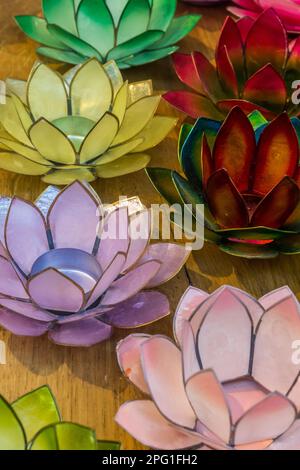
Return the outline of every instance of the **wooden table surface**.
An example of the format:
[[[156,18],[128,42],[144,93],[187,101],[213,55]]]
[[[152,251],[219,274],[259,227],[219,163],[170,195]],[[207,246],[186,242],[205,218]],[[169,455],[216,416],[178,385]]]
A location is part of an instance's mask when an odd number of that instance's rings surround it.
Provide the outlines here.
[[[9,400],[14,400],[20,395],[44,384],[49,384],[57,398],[64,420],[71,420],[96,429],[98,438],[120,440],[124,449],[143,449],[144,447],[121,429],[114,421],[114,416],[121,404],[127,400],[140,398],[141,394],[123,378],[118,368],[115,355],[115,344],[131,331],[116,330],[112,340],[88,349],[80,348],[68,348],[54,345],[45,337],[37,338],[17,337],[0,328],[0,339],[6,343],[7,355],[7,365],[0,365],[0,392]],[[288,284],[296,294],[300,294],[298,278],[299,257],[282,257],[272,260],[245,260],[232,257],[219,251],[216,247],[206,244],[202,250],[193,254],[187,266],[192,284],[210,292],[226,283],[247,290],[251,295],[260,296],[270,290]],[[0,79],[11,77],[26,79],[36,58],[35,51],[36,44],[25,36],[14,23],[13,14],[36,14],[40,7],[40,0],[0,0]],[[139,195],[145,204],[158,203],[162,200],[152,187],[145,174],[142,170],[136,174],[108,180],[99,180],[92,184],[104,202],[113,202],[121,195],[131,196]],[[222,23],[226,15],[225,8],[189,8],[204,15],[198,26],[181,44],[183,52],[198,49],[213,57],[214,46],[217,40]],[[171,67],[171,60],[167,58],[156,63],[130,70],[123,74],[131,81],[153,78],[155,90],[175,89],[181,86]],[[38,177],[28,177],[0,171],[0,194],[7,196],[17,195],[24,198],[34,200],[46,186]],[[159,333],[172,335],[172,317],[178,301],[189,283],[187,274],[183,271],[163,287],[162,291],[169,295],[172,316],[138,331],[153,334]],[[152,151],[151,166],[178,167],[176,150],[178,131],[184,116],[176,112],[167,103],[162,103],[160,110],[170,115],[177,115],[180,119],[176,130],[162,143]]]

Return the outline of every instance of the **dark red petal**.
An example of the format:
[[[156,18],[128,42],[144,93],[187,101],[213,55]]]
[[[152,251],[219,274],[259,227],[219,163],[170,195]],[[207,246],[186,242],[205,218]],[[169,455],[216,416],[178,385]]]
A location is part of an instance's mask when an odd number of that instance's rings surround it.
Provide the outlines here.
[[[213,162],[210,148],[205,134],[204,134],[202,139],[201,148],[201,156],[202,176],[203,186],[206,187],[207,183],[207,182],[209,178],[213,172]]]
[[[224,96],[216,69],[202,53],[198,52],[194,52],[192,54],[195,67],[200,78],[205,91],[213,101],[221,98]]]
[[[218,73],[221,83],[223,87],[227,92],[230,95],[234,98],[238,98],[239,94],[239,90],[238,85],[236,74],[230,59],[226,46],[218,48],[217,55],[217,65]]]
[[[273,9],[267,9],[259,16],[248,33],[245,50],[247,71],[249,76],[253,74],[258,70],[268,63],[272,64],[277,71],[282,72],[286,62],[288,47],[287,34],[281,21]]]
[[[222,169],[212,174],[208,180],[207,184],[206,193],[209,208],[219,225],[224,228],[238,228],[247,226],[249,222],[248,212],[243,198],[230,178],[226,170]]]
[[[299,145],[297,135],[291,122],[287,114],[283,113],[268,125],[264,130],[259,140],[257,154],[255,173],[253,187],[254,192],[261,195],[267,194],[284,176],[288,176],[293,177],[297,169],[299,157]]]
[[[219,40],[216,51],[216,63],[218,60],[219,50],[226,46],[230,60],[233,66],[237,76],[238,82],[243,83],[245,77],[244,74],[244,64],[243,45],[241,35],[237,24],[231,17],[227,17],[222,28],[221,34]]]
[[[285,82],[281,75],[275,70],[271,64],[268,64],[262,68],[249,78],[244,87],[243,98],[248,101],[256,103],[263,107],[267,107],[273,111],[278,113],[282,112],[285,108],[287,100],[287,94]]]
[[[300,62],[300,36],[299,36],[294,43],[289,57],[287,62],[286,73],[285,79],[287,84],[288,90],[292,89],[292,85],[293,81],[295,81],[299,79]]]
[[[246,16],[237,21],[237,25],[239,29],[242,39],[243,43],[245,43],[246,39],[247,36],[250,30],[254,23],[254,19],[248,16]]]
[[[224,122],[218,133],[213,150],[213,160],[215,170],[226,169],[230,177],[240,192],[247,192],[249,188],[249,178],[252,164],[254,161],[256,149],[256,144],[254,131],[248,118],[240,108],[236,107],[230,113]]]
[[[262,107],[257,104],[244,100],[233,99],[231,100],[221,100],[216,103],[216,105],[220,111],[224,113],[228,113],[231,109],[237,106],[241,108],[244,112],[247,115],[256,110],[260,111],[263,116],[267,119],[270,120],[274,118],[275,114],[269,110]]]
[[[222,120],[223,116],[217,109],[212,101],[208,98],[204,96],[189,92],[185,91],[176,91],[172,92],[168,92],[162,96],[163,98],[178,109],[182,111],[187,114],[193,118],[206,117],[218,120]]]
[[[296,170],[295,174],[293,179],[294,179],[300,189],[300,168],[299,166]]]
[[[278,228],[282,226],[295,209],[300,199],[300,191],[294,180],[288,177],[284,177],[261,201],[254,212],[251,219],[251,226],[264,226],[274,228]]]
[[[192,55],[188,54],[178,53],[174,53],[172,57],[174,68],[178,77],[183,83],[190,87],[199,92],[203,92],[202,84],[198,74],[193,60]]]

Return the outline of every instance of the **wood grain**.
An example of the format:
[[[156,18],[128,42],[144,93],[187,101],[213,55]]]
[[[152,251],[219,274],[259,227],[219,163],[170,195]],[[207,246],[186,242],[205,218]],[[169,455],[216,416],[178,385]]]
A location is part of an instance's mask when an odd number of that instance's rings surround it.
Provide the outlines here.
[[[96,429],[99,438],[121,440],[124,449],[143,449],[143,447],[115,424],[114,415],[124,401],[142,397],[121,375],[115,359],[115,344],[130,331],[116,331],[112,340],[86,350],[55,346],[45,337],[34,339],[14,336],[0,328],[0,339],[7,344],[7,365],[0,365],[0,392],[10,401],[24,393],[45,383],[49,384],[56,396],[65,420],[73,420]],[[297,294],[299,294],[298,275],[299,257],[282,257],[269,261],[250,261],[238,259],[219,252],[216,247],[205,245],[204,249],[193,255],[188,264],[189,275],[194,285],[211,292],[223,284],[231,284],[242,288],[257,296],[287,283]],[[1,11],[0,30],[0,79],[11,77],[26,79],[35,59],[35,43],[23,35],[14,22],[13,14],[36,14],[39,10],[40,0],[0,0]],[[104,202],[113,202],[121,195],[132,196],[138,194],[146,205],[162,201],[142,171],[134,175],[108,180],[99,180],[93,184]],[[224,9],[190,8],[203,14],[203,18],[191,35],[182,42],[182,51],[198,49],[213,57],[213,50],[226,14]],[[130,70],[123,75],[131,81],[153,78],[155,90],[177,89],[181,87],[172,69],[169,58],[153,64]],[[15,195],[34,200],[45,187],[38,177],[27,177],[0,171],[0,195]],[[167,103],[162,103],[160,111],[181,118],[177,128],[165,141],[152,151],[151,165],[178,169],[176,150],[178,130],[184,116],[177,114]],[[173,313],[179,298],[189,284],[184,270],[161,289],[169,296]],[[152,334],[159,333],[172,335],[171,317],[140,330]],[[180,9],[187,10],[187,6]]]

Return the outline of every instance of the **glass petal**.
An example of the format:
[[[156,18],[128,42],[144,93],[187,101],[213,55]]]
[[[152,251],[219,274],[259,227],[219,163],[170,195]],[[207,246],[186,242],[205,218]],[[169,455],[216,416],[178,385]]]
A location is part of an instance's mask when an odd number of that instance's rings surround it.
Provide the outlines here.
[[[154,147],[160,143],[171,131],[175,126],[177,122],[176,118],[161,116],[154,116],[153,118],[145,127],[135,138],[141,138],[144,140],[134,149],[134,153],[144,151]]]
[[[126,81],[119,90],[115,98],[112,109],[112,114],[116,116],[118,118],[120,125],[123,121],[124,117],[126,111],[128,99],[128,81]]]
[[[44,175],[49,169],[48,167],[33,162],[17,154],[13,153],[4,152],[0,152],[0,168],[9,171],[26,175]]]
[[[75,181],[85,181],[90,182],[95,181],[96,177],[90,170],[82,168],[83,169],[65,170],[57,170],[47,174],[47,175],[42,178],[42,182],[43,181],[48,184],[59,185],[66,185],[71,183]]]
[[[83,347],[89,347],[102,342],[111,337],[112,331],[112,327],[94,318],[84,318],[80,321],[75,321],[63,324],[64,325],[56,325],[48,334],[50,340],[57,344],[66,346]]]
[[[163,31],[166,31],[170,24],[175,14],[177,4],[176,0],[156,0],[152,3],[151,14],[148,29],[155,29]]]
[[[86,58],[72,51],[62,50],[57,49],[48,47],[41,47],[37,48],[36,53],[44,56],[53,60],[67,63],[72,64],[79,64]]]
[[[50,33],[47,28],[47,23],[45,19],[34,16],[25,15],[23,16],[16,16],[15,19],[18,25],[30,38],[47,46],[53,47],[55,48],[64,49],[65,45],[55,38],[55,36]]]
[[[0,417],[1,415],[0,424],[0,450],[25,450],[26,446],[26,440],[24,431],[20,422],[18,418],[10,405],[0,395]]]
[[[149,30],[115,47],[109,52],[107,56],[107,60],[114,60],[118,61],[119,60],[126,61],[126,58],[134,55],[148,48],[152,44],[156,41],[160,39],[163,34],[161,31],[153,30]]]
[[[119,122],[117,118],[113,115],[107,112],[101,119],[93,128],[85,138],[82,144],[79,152],[80,156],[80,163],[84,163],[88,162],[105,153],[108,149],[116,136],[118,132],[119,126]]]
[[[234,256],[241,257],[249,259],[269,259],[274,258],[278,256],[278,250],[274,244],[268,245],[261,245],[249,244],[234,242],[230,242],[226,241],[228,242],[223,242],[218,245],[221,250],[229,254]]]
[[[42,5],[44,16],[49,24],[56,24],[70,32],[76,35],[77,27],[76,29],[75,12],[74,4],[73,0],[61,0],[58,2],[53,2],[53,0],[42,0]]]
[[[175,44],[183,38],[190,32],[191,32],[201,18],[201,15],[192,14],[188,15],[185,15],[173,18],[173,19],[164,36],[159,41],[148,49],[157,49],[166,48]]]
[[[118,62],[118,64],[121,69],[128,68],[131,66],[137,66],[153,62],[160,59],[172,54],[179,48],[175,46],[172,46],[161,49],[143,51],[131,58],[125,58],[123,62]]]
[[[70,33],[56,25],[48,24],[47,28],[49,32],[55,36],[62,42],[65,44],[65,48],[67,49],[69,48],[79,54],[85,57],[95,57],[101,61],[102,61],[102,57],[96,49],[82,39]]]
[[[23,156],[36,163],[43,164],[41,165],[51,166],[51,163],[47,160],[42,157],[37,151],[20,143],[16,141],[13,141],[6,139],[0,137],[0,142],[4,144],[8,148],[13,151]]]
[[[197,71],[195,65],[192,54],[184,54],[176,51],[172,58],[173,66],[178,77],[182,82],[196,91],[203,94],[203,89],[201,81]]]
[[[128,1],[129,0],[118,0],[118,2],[117,2],[114,0],[106,0],[106,3],[113,17],[115,26],[117,26],[119,22],[121,14],[125,7]]]
[[[242,42],[242,38],[239,29],[238,25],[229,15],[224,22],[218,44],[217,49],[222,49],[225,45],[230,60],[232,64],[238,80],[240,87],[243,83],[245,78],[244,63],[244,47]],[[220,55],[217,50],[216,57],[216,61]]]
[[[105,165],[99,165],[96,170],[97,175],[102,178],[110,178],[120,176],[134,172],[138,171],[146,167],[150,160],[150,156],[142,153],[137,153],[135,154],[131,154],[112,162]]]
[[[6,103],[0,107],[0,119],[1,123],[7,132],[17,140],[31,147],[32,146],[31,142],[26,133],[15,106],[11,97],[6,97]]]
[[[149,20],[150,16],[150,8],[148,0],[129,0],[125,8],[122,13],[118,26],[117,33],[117,44],[123,43],[142,33],[148,29]]]
[[[163,98],[168,102],[181,111],[187,114],[192,118],[197,119],[200,117],[205,117],[218,120],[220,121],[224,119],[224,115],[222,114],[211,100],[205,96],[189,92],[184,90],[174,91],[168,92],[163,95]]]
[[[11,92],[11,96],[16,109],[21,122],[23,126],[26,133],[28,132],[28,130],[32,124],[33,121],[32,121],[31,117],[24,104],[19,96],[12,93]]]
[[[38,337],[44,335],[52,325],[49,323],[42,321],[34,320],[6,309],[0,309],[0,324],[1,326],[15,335],[20,336]]]
[[[0,259],[0,271],[1,275],[0,284],[0,289],[1,295],[27,300],[29,298],[27,293],[25,289],[12,264],[10,261],[1,256]]]
[[[149,243],[151,234],[151,213],[147,208],[131,216],[129,222],[129,226],[128,230],[130,243],[128,248],[125,266],[123,268],[124,271],[130,268],[136,264],[143,254]]]
[[[93,160],[93,165],[100,165],[110,163],[118,159],[123,156],[128,154],[132,152],[139,146],[143,143],[143,139],[141,138],[139,139],[135,139],[117,146],[109,148],[107,152],[103,154],[100,158],[94,161]]]
[[[32,450],[96,450],[97,446],[97,443],[94,431],[86,427],[72,423],[63,422],[42,429],[35,437],[30,448]]]

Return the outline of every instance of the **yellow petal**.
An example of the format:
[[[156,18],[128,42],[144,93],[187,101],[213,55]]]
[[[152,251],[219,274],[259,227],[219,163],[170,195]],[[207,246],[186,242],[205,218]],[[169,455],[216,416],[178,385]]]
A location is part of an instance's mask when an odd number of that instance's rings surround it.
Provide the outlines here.
[[[7,90],[9,94],[12,93],[18,96],[25,105],[26,103],[26,88],[27,86],[26,81],[15,79],[8,78],[5,82],[6,84]]]
[[[49,171],[49,167],[38,164],[31,161],[19,155],[14,153],[4,152],[0,152],[0,168],[9,171],[26,175],[42,175]]]
[[[110,113],[106,113],[103,117],[94,127],[89,133],[84,140],[82,144],[81,148],[79,152],[80,156],[80,162],[83,163],[87,162],[103,154],[108,149],[110,145],[117,133],[119,127],[119,123],[117,118]]]
[[[24,104],[20,98],[16,95],[11,93],[11,97],[19,117],[22,124],[24,128],[26,133],[27,133],[33,122]]]
[[[100,158],[93,162],[93,165],[100,165],[109,163],[121,157],[130,153],[138,146],[143,142],[143,139],[136,139],[128,142],[115,147],[110,148],[107,152],[100,157]]]
[[[117,93],[123,84],[123,78],[119,68],[114,60],[110,60],[112,61],[109,61],[105,64],[103,66],[109,77],[111,81],[113,87],[114,97],[115,97]]]
[[[62,77],[52,69],[43,64],[39,64],[32,72],[28,80],[27,93],[27,102],[33,116],[36,120],[42,117],[50,121],[64,116],[68,114],[67,99],[67,91]]]
[[[162,141],[169,133],[175,126],[177,122],[176,118],[167,117],[159,116],[155,116],[144,129],[139,133],[137,137],[143,138],[143,142],[139,146],[134,149],[134,152],[140,152],[152,148]]]
[[[0,121],[7,132],[17,140],[25,144],[25,145],[32,146],[31,142],[25,131],[16,109],[16,108],[11,97],[7,97],[5,105],[0,105]]]
[[[82,181],[93,182],[96,178],[94,174],[90,171],[86,169],[80,169],[76,170],[57,170],[45,175],[41,180],[48,184],[59,185],[66,185],[71,183],[76,180]]]
[[[75,151],[73,145],[63,133],[49,122],[43,119],[41,119],[32,126],[29,132],[30,137],[33,144],[40,154],[48,160],[59,163],[66,164],[71,164],[75,163],[76,159]]]
[[[138,171],[144,168],[148,164],[150,160],[150,156],[146,154],[131,154],[123,157],[111,163],[105,165],[101,165],[97,167],[96,171],[98,176],[102,178],[110,178],[124,175],[130,173]]]
[[[105,112],[109,111],[113,98],[113,88],[109,78],[103,67],[97,59],[91,59],[84,63],[76,72],[72,80],[70,87],[70,93],[72,109],[72,114],[82,116],[97,121],[103,116]]]
[[[128,81],[126,81],[121,88],[117,94],[113,105],[112,112],[118,119],[120,124],[122,123],[126,110],[127,106],[128,94]]]
[[[6,147],[15,152],[25,157],[34,162],[42,164],[47,166],[51,166],[51,163],[47,160],[42,157],[37,151],[18,142],[7,139],[0,137],[0,143],[4,144]]]
[[[151,96],[153,95],[153,91],[152,80],[144,80],[146,81],[142,81],[131,83],[129,86],[129,104],[131,104],[139,100],[144,97]]]
[[[160,101],[160,96],[149,96],[151,97],[146,97],[139,100],[127,108],[123,122],[117,135],[112,145],[116,145],[129,140],[139,134],[152,118],[156,111]]]

